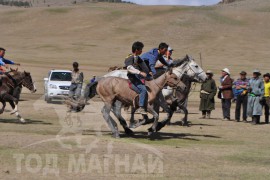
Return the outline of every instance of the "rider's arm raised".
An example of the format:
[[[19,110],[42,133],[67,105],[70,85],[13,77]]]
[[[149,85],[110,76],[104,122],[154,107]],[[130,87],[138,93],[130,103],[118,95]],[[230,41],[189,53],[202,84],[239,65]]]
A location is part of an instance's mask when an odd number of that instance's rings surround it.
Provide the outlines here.
[[[19,63],[15,63],[14,61],[6,59],[3,59],[3,62],[6,64],[19,65],[21,65]]]

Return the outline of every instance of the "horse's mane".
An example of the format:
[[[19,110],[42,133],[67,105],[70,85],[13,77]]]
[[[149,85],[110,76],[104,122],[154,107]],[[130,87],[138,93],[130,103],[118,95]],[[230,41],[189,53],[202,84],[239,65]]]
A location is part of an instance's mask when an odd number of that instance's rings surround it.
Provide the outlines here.
[[[182,59],[180,59],[174,60],[173,65],[175,67],[181,66],[181,65],[190,60],[189,56],[187,55]]]
[[[156,68],[156,76],[155,74],[154,79],[156,79],[165,73],[167,71],[163,68]]]
[[[9,72],[5,72],[10,75],[15,79],[19,76],[20,76],[24,73],[17,70],[19,69],[10,69],[10,71]]]

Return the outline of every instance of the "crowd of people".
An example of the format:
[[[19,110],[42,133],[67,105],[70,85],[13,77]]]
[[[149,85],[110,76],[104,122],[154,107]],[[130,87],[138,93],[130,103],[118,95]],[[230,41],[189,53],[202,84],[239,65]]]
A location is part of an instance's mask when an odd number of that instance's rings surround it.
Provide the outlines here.
[[[200,111],[202,111],[202,119],[210,118],[211,113],[215,108],[215,99],[216,93],[219,99],[221,99],[223,116],[223,120],[231,120],[231,102],[236,102],[235,111],[235,121],[240,122],[241,110],[242,108],[242,118],[243,122],[248,122],[246,118],[251,117],[252,119],[251,124],[260,124],[260,118],[263,113],[263,108],[265,113],[265,123],[268,124],[269,122],[270,91],[270,74],[268,73],[264,74],[262,79],[260,71],[256,69],[252,72],[252,77],[247,79],[247,74],[244,70],[239,73],[239,77],[235,82],[230,76],[231,74],[228,68],[221,69],[220,86],[217,87],[215,80],[213,78],[213,73],[209,69],[206,73],[208,78],[201,86],[200,97],[201,98],[200,105]]]

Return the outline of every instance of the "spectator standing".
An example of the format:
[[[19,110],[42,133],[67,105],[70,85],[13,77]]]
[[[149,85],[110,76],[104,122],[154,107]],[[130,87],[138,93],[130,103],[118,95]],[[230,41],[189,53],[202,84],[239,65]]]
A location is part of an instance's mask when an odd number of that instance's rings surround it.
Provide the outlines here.
[[[238,123],[240,121],[241,111],[241,105],[243,110],[242,117],[244,122],[247,122],[247,103],[248,99],[247,92],[247,88],[249,80],[246,76],[248,74],[244,71],[241,71],[240,74],[240,78],[238,79],[233,83],[235,91],[234,90],[234,94],[236,98],[236,104],[235,115],[235,119]]]
[[[269,124],[269,115],[270,99],[270,83],[269,78],[270,80],[270,75],[269,73],[265,73],[263,77],[264,77],[264,96],[263,103],[262,103],[264,108],[265,114],[265,123],[268,124]]]
[[[221,99],[222,103],[223,119],[228,120],[230,120],[230,116],[231,100],[233,97],[232,85],[233,81],[230,77],[230,72],[228,68],[224,68],[221,72],[221,76],[220,83],[221,81],[221,86],[219,86],[219,93],[218,97]]]
[[[206,119],[204,118],[210,119],[211,111],[215,109],[215,100],[214,98],[216,94],[217,90],[216,84],[214,79],[212,79],[213,75],[213,73],[209,70],[206,71],[207,79],[204,83],[202,83],[201,87],[200,96],[201,100],[200,101],[200,106],[199,110],[202,111],[202,119]]]
[[[261,101],[264,95],[264,83],[262,79],[260,78],[261,74],[259,70],[254,70],[253,73],[253,77],[249,80],[248,89],[249,93],[248,94],[248,105],[247,112],[248,116],[252,117],[252,124],[259,124],[260,122],[260,117],[262,114],[262,108]]]
[[[81,93],[83,82],[84,77],[83,72],[82,73],[79,69],[79,65],[78,62],[74,62],[73,64],[72,79],[70,88],[69,93],[69,97],[74,98],[76,100],[80,98],[81,94]]]

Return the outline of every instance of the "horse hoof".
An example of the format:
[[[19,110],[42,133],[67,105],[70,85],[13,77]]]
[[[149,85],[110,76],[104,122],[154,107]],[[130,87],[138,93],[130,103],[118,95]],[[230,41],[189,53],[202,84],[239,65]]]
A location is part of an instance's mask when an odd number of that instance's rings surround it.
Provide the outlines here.
[[[151,136],[154,132],[154,130],[150,127],[148,130],[148,136]]]
[[[112,137],[114,138],[118,138],[116,139],[120,138],[120,137],[119,133],[113,133]]]
[[[131,136],[132,135],[135,133],[130,129],[129,128],[125,128],[125,132],[126,134]]]
[[[129,128],[136,128],[136,124],[134,123],[130,123],[129,126]]]
[[[26,123],[26,122],[23,118],[21,120],[20,118],[20,122],[23,124]]]
[[[10,114],[12,115],[16,113],[18,111],[12,111]]]
[[[188,122],[184,121],[181,121],[180,124],[180,126],[188,126]]]

